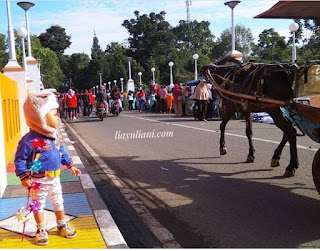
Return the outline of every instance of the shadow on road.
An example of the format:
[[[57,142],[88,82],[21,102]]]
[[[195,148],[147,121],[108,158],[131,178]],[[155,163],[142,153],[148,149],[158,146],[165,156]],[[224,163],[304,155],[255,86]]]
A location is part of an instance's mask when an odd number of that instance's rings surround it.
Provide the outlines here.
[[[197,164],[204,164],[213,163],[212,168],[207,172],[192,168],[188,158],[173,159],[166,161],[150,160],[146,161],[138,159],[139,157],[122,157],[120,162],[118,158],[102,157],[105,162],[130,186],[149,208],[157,219],[174,234],[177,241],[184,247],[250,248],[280,248],[312,247],[310,243],[320,239],[319,222],[320,204],[318,200],[305,197],[293,192],[297,189],[304,189],[299,183],[287,188],[280,187],[281,177],[274,177],[264,178],[276,181],[272,185],[259,182],[259,179],[249,179],[239,178],[242,174],[271,171],[268,169],[250,170],[250,164],[247,170],[239,172],[215,172],[215,166],[227,164],[219,162],[219,158],[196,158]],[[127,169],[130,169],[130,175],[128,175]],[[234,165],[239,163],[228,163]]]

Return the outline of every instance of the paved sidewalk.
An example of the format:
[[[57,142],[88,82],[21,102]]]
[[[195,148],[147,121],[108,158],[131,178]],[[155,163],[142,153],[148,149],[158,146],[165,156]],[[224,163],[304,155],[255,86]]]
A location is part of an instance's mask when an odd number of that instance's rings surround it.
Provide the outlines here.
[[[77,231],[77,237],[73,239],[67,239],[57,235],[57,231],[54,214],[48,199],[45,208],[45,213],[46,221],[49,232],[49,245],[42,247],[34,244],[35,224],[33,217],[26,223],[24,242],[21,241],[23,224],[15,218],[15,214],[22,206],[26,206],[27,198],[27,189],[21,186],[19,178],[16,177],[14,171],[14,164],[12,163],[7,166],[7,174],[8,184],[3,197],[0,201],[0,248],[17,248],[21,249],[40,248],[66,248],[70,249],[75,248],[88,249],[97,248],[101,249],[112,248],[128,248],[126,243],[108,210],[86,170],[72,144],[64,130],[64,124],[59,124],[60,137],[73,160],[74,165],[80,169],[83,174],[79,177],[73,177],[68,170],[62,167],[61,177],[65,210],[70,225],[74,227]]]

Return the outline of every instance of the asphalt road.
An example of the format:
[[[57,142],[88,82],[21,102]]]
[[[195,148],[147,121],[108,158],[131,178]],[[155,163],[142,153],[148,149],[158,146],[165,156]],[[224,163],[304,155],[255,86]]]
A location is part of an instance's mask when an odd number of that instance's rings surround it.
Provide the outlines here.
[[[119,117],[108,117],[102,122],[94,117],[78,119],[70,124],[79,134],[138,196],[155,216],[175,237],[182,247],[253,248],[288,248],[303,247],[320,248],[320,196],[314,186],[311,172],[312,162],[319,145],[306,136],[298,138],[298,153],[300,165],[295,177],[286,179],[280,178],[289,162],[289,146],[284,147],[280,167],[270,168],[270,161],[274,150],[282,137],[282,132],[273,125],[254,123],[255,163],[248,164],[244,162],[248,153],[248,144],[245,135],[245,123],[241,120],[231,120],[227,126],[226,135],[227,156],[219,156],[219,121],[195,122],[192,117],[177,118],[172,115],[131,112],[122,112]],[[120,139],[123,133],[129,133],[127,137],[134,137],[133,132],[141,136],[149,132],[155,135],[159,132],[173,132],[173,137],[159,138],[138,138]]]

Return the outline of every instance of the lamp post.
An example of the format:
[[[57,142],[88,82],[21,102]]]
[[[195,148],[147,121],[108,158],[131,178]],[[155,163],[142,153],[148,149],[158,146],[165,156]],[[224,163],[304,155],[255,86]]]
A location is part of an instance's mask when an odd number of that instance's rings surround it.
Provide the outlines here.
[[[99,86],[101,89],[102,83],[102,74],[100,71],[99,76]]]
[[[17,64],[16,56],[15,43],[14,36],[14,32],[12,27],[11,16],[10,5],[10,1],[8,0],[6,0],[7,11],[8,27],[8,40],[9,56],[9,60],[6,66],[4,67],[20,67],[18,63]]]
[[[98,85],[96,87],[96,93],[98,93],[99,92]]]
[[[132,57],[128,57],[127,60],[128,58],[128,66],[129,76],[129,80],[133,79],[131,77],[131,63]]]
[[[142,72],[138,72],[139,79],[140,83],[139,81],[140,85],[140,89],[142,85]]]
[[[17,31],[18,36],[21,37],[22,48],[22,52],[23,56],[22,54],[23,67],[25,68],[25,72],[26,76],[28,75],[27,70],[26,56],[25,51],[25,45],[24,40],[27,36],[27,32],[28,33],[26,29],[22,27]]]
[[[29,21],[28,10],[35,5],[34,3],[30,2],[18,2],[17,5],[21,7],[25,12],[26,26],[28,34],[27,42],[28,48],[28,57],[32,58],[31,51],[31,47],[30,32]]]
[[[172,68],[174,64],[171,60],[168,64],[168,65],[170,69],[170,85],[173,85],[173,77]]]
[[[124,79],[122,78],[120,78],[121,84],[121,92],[123,92],[123,83]]]
[[[103,84],[105,89],[106,91],[106,83]]]
[[[110,91],[111,87],[111,82],[109,80],[108,84],[108,88]]]
[[[115,86],[116,86],[117,82],[117,80],[115,80],[113,81]]]
[[[195,81],[198,77],[197,74],[198,76],[197,65],[197,61],[199,57],[199,55],[198,54],[194,54],[193,57],[193,58],[195,62]]]
[[[292,50],[292,62],[293,64],[296,63],[296,53],[295,38],[295,32],[299,29],[299,25],[298,24],[294,22],[295,23],[291,23],[289,27],[290,33],[291,31],[293,35]]]
[[[155,67],[151,68],[153,79],[153,84],[155,84],[155,68],[153,68]]]
[[[93,95],[96,95],[95,88],[95,86],[93,86],[92,90],[93,88]]]
[[[234,18],[234,14],[233,10],[237,4],[238,4],[242,1],[227,1],[229,2],[225,2],[224,4],[229,6],[231,8],[232,24],[232,51],[236,50],[235,49],[235,35]]]

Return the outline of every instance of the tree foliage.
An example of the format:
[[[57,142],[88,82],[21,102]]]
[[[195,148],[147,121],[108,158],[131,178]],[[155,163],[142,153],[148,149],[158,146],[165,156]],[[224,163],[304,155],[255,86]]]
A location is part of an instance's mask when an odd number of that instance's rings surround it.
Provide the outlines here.
[[[4,34],[0,34],[0,69],[2,69],[7,63],[9,58],[9,54],[7,52],[7,47],[8,47],[6,42],[6,38]]]
[[[277,33],[272,27],[271,29],[265,30],[259,35],[258,45],[252,45],[252,56],[256,57],[260,59],[260,61],[280,61],[289,60],[288,55],[289,48],[288,45],[285,40],[285,37],[279,35],[278,31]]]
[[[58,25],[54,25],[47,29],[46,28],[46,32],[39,35],[40,43],[41,41],[42,46],[48,48],[57,53],[59,53],[63,54],[66,49],[70,47],[71,43],[71,37],[66,34],[65,29],[61,27]]]
[[[253,42],[253,37],[252,32],[250,28],[247,28],[242,25],[236,25],[235,28],[235,45],[236,49],[244,54],[244,56],[248,56],[250,54],[252,42]],[[215,47],[213,48],[211,56],[216,59],[222,58],[225,55],[230,51],[231,51],[231,40],[232,40],[231,36],[232,32],[231,33],[231,28],[230,28],[223,31],[222,32],[216,43],[217,43]]]

